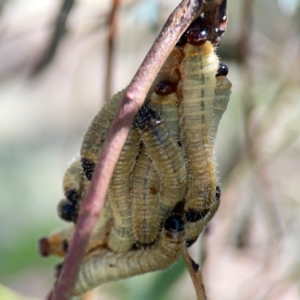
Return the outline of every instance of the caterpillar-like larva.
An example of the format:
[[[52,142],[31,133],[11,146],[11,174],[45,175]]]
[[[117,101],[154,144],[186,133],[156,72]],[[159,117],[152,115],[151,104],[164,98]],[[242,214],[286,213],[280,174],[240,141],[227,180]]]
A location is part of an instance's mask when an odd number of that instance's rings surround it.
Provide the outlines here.
[[[53,255],[61,257],[64,257],[66,254],[74,232],[76,226],[72,226],[61,230],[49,235],[48,237],[44,237],[39,241],[39,245],[40,253],[44,256],[48,256]],[[86,253],[90,252],[97,248],[105,247],[107,244],[107,239],[113,224],[113,220],[111,210],[109,206],[109,202],[106,201],[102,210],[99,218],[91,234],[87,248]]]
[[[154,242],[159,234],[160,224],[159,199],[159,191],[160,187],[159,180],[154,164],[148,154],[146,147],[142,144],[141,152],[137,159],[136,165],[134,169],[132,181],[132,207],[131,211],[132,217],[132,228],[134,236],[137,242],[141,244],[150,244]]]
[[[183,154],[175,139],[171,134],[164,120],[160,120],[159,115],[154,110],[147,106],[143,106],[136,117],[137,122],[142,134],[142,139],[147,148],[147,152],[151,158],[158,173],[160,181],[160,206],[161,220],[163,221],[173,209],[179,201],[183,201],[186,191],[186,169]]]
[[[124,252],[130,249],[134,243],[134,239],[132,231],[131,204],[131,194],[130,189],[132,173],[132,170],[135,164],[136,157],[138,153],[140,141],[140,132],[133,127],[130,131],[113,173],[108,192],[108,200],[111,206],[114,220],[114,225],[111,231],[108,242],[108,247],[115,252]]]
[[[192,222],[194,226],[187,225],[186,234],[186,238],[187,242],[196,240],[202,229],[200,225],[201,220],[209,211],[215,198],[217,179],[215,163],[211,144],[212,136],[211,129],[213,109],[214,94],[216,86],[216,80],[215,76],[219,65],[218,57],[214,54],[214,49],[211,43],[208,41],[199,46],[192,45],[187,43],[184,48],[185,57],[182,62],[180,68],[182,76],[181,88],[182,92],[182,100],[180,103],[180,139],[182,142],[187,160],[188,170],[187,190],[185,210],[187,223]]]
[[[69,167],[66,171],[63,178],[63,187],[65,198],[59,202],[57,211],[60,218],[66,221],[71,221],[76,222],[78,216],[78,212],[80,207],[80,203],[89,184],[87,180],[83,175],[80,160],[78,157]]]
[[[84,174],[90,182],[96,164],[98,160],[99,155],[101,151],[108,132],[110,128],[112,122],[115,116],[124,94],[124,90],[119,92],[112,97],[112,99],[105,103],[101,110],[99,112],[94,118],[92,122],[84,136],[80,151],[82,167]]]
[[[103,283],[118,280],[153,271],[165,269],[177,261],[181,255],[184,241],[184,229],[182,217],[178,215],[172,215],[166,220],[158,242],[154,248],[146,250],[131,250],[125,253],[115,253],[105,249],[101,249],[94,252],[87,256],[81,267],[73,293],[73,295],[79,295]]]
[[[230,99],[231,91],[232,84],[231,83],[227,78],[226,76],[228,72],[228,69],[226,65],[222,64],[220,64],[217,74],[216,78],[216,82],[215,97],[213,103],[212,136],[212,141],[214,142],[217,134],[218,128],[219,123],[224,113],[227,108],[228,103]]]
[[[170,82],[163,81],[157,84],[156,90],[151,96],[151,102],[150,100],[151,105],[159,114],[164,120],[170,132],[177,142],[179,139],[179,111],[178,109],[179,101],[176,91],[177,84]]]
[[[190,210],[189,212],[186,212],[186,218],[190,220],[189,221],[185,223],[185,231],[188,232],[188,236],[186,233],[185,244],[188,248],[189,247],[193,245],[196,241],[199,235],[207,224],[212,218],[218,209],[220,204],[221,190],[219,186],[216,186],[215,198],[214,199],[209,210],[205,211],[200,215],[200,217],[198,212],[194,212]]]

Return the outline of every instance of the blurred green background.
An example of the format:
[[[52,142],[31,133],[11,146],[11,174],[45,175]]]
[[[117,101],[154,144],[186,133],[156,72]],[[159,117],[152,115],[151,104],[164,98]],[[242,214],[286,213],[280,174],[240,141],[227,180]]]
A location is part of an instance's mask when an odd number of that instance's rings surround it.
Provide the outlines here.
[[[250,1],[228,0],[229,25],[218,54],[231,70],[228,77],[233,84],[231,101],[219,127],[216,151],[222,194],[221,207],[206,231],[191,249],[192,256],[201,266],[209,299],[225,300],[268,299],[273,300],[300,299],[300,199],[298,194],[300,179],[300,71],[299,40],[300,24],[300,0],[280,0]],[[53,284],[53,266],[60,260],[53,258],[40,258],[36,242],[39,238],[65,226],[56,215],[56,206],[62,195],[62,176],[70,161],[77,155],[83,135],[93,116],[97,113],[105,99],[104,93],[106,60],[107,20],[111,5],[110,0],[75,0],[66,22],[64,36],[60,39],[53,60],[39,72],[34,72],[49,45],[62,3],[58,0],[0,0],[0,246],[0,299],[44,299]],[[179,1],[163,0],[123,0],[117,16],[117,36],[113,70],[113,94],[127,85],[150,47],[163,23]],[[169,270],[104,285],[85,299],[196,299],[193,287],[182,260]]]

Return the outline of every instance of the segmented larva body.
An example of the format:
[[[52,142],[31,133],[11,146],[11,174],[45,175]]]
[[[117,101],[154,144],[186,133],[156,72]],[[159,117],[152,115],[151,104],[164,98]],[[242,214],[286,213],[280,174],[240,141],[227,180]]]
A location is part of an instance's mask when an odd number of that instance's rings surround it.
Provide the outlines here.
[[[68,221],[72,221],[76,222],[78,215],[78,211],[80,206],[80,202],[82,199],[86,190],[87,190],[89,183],[83,175],[80,160],[79,158],[72,163],[66,171],[63,178],[63,187],[64,193],[66,198],[60,201],[58,205],[58,214],[63,220]]]
[[[82,199],[82,194],[83,196],[85,186],[84,185],[84,181],[85,181],[82,173],[82,169],[80,161],[80,158],[76,158],[76,159],[70,166],[66,171],[64,176],[63,179],[63,186],[64,194],[66,195],[71,192],[74,191],[78,196],[76,197]]]
[[[100,153],[102,149],[107,134],[110,128],[112,122],[115,116],[122,99],[124,92],[125,91],[121,91],[113,96],[113,98],[104,104],[104,105],[97,115],[95,116],[84,137],[81,147],[81,151],[80,151],[82,167],[84,173],[88,180],[91,180],[92,175]]]
[[[230,99],[231,91],[232,84],[231,83],[227,78],[226,76],[217,76],[216,78],[216,82],[215,97],[213,103],[212,127],[212,141],[214,142],[217,134],[218,128],[219,123],[224,113],[227,108],[228,103]]]
[[[73,226],[56,232],[48,236],[41,239],[39,245],[40,251],[43,256],[48,256],[53,255],[61,257],[65,256],[69,245],[73,236],[75,226]],[[99,218],[91,234],[87,248],[85,253],[88,253],[98,248],[104,247],[106,246],[109,233],[113,224],[113,220],[111,210],[109,206],[109,202],[106,201],[102,210]]]
[[[168,95],[164,96],[161,96],[154,92],[151,96],[151,102],[150,102],[152,106],[162,117],[166,123],[169,130],[173,137],[177,140],[179,139],[179,114],[178,105],[179,103],[177,94],[173,92]]]
[[[108,192],[108,199],[112,209],[114,221],[114,226],[111,231],[108,242],[108,247],[115,252],[124,252],[130,249],[134,243],[134,239],[132,231],[131,204],[131,194],[130,189],[132,170],[135,164],[136,157],[138,153],[140,140],[140,134],[138,130],[131,129],[117,163],[111,180]]]
[[[132,183],[132,227],[134,236],[137,242],[144,244],[149,244],[154,242],[159,234],[160,224],[159,199],[159,192],[160,186],[157,172],[151,159],[148,154],[145,146],[143,145],[141,149],[141,153],[138,157],[133,174]]]
[[[185,209],[186,213],[187,223],[192,222],[194,226],[187,224],[186,229],[186,239],[189,241],[197,239],[202,229],[197,223],[207,214],[214,200],[217,182],[215,163],[213,153],[211,146],[212,142],[212,135],[211,131],[213,108],[214,95],[216,86],[216,80],[215,76],[219,65],[218,57],[214,53],[214,49],[211,43],[208,41],[200,46],[194,46],[187,43],[184,48],[185,57],[182,62],[180,68],[182,76],[181,88],[182,92],[182,100],[180,103],[180,139],[182,142],[187,160],[188,170],[188,175],[186,201]]]
[[[146,251],[144,250],[131,250],[125,253],[115,253],[108,250],[107,249],[99,250],[87,256],[81,267],[73,293],[73,295],[79,295],[103,283],[118,280],[153,271],[165,269],[177,261],[181,254],[184,240],[183,220],[177,216],[170,216],[166,221],[158,242],[155,247]]]
[[[186,171],[184,157],[175,139],[171,134],[164,120],[159,120],[159,116],[147,115],[149,111],[144,106],[144,117],[146,121],[143,129],[141,130],[142,134],[142,139],[147,148],[147,152],[152,160],[157,171],[160,181],[160,206],[161,220],[163,221],[173,209],[179,201],[182,201],[186,192]]]

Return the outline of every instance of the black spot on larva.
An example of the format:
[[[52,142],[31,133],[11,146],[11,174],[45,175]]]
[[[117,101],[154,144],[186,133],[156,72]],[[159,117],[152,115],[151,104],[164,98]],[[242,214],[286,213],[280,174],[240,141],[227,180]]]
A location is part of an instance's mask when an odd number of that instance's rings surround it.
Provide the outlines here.
[[[172,216],[168,217],[166,221],[165,220],[164,228],[168,231],[179,232],[184,230],[184,223],[182,219],[179,215],[170,215]]]
[[[167,81],[160,81],[155,87],[155,93],[161,96],[166,96],[175,92],[176,92],[177,86],[177,84],[173,82]]]
[[[69,244],[67,240],[65,238],[62,242],[62,248],[65,253],[67,253],[69,246]]]
[[[216,186],[216,192],[215,196],[217,200],[220,200],[221,196],[221,190],[219,186]]]
[[[86,158],[82,158],[81,161],[82,167],[84,174],[89,181],[93,178],[92,177],[95,167],[95,163],[90,161],[90,160]]]
[[[195,238],[190,240],[186,240],[185,243],[185,244],[187,248],[193,245],[196,241],[198,237]]]
[[[72,189],[73,190],[68,190],[65,194],[67,199],[71,202],[73,203],[77,203],[79,199],[79,195],[78,195],[77,191]]]
[[[160,122],[160,118],[158,114],[154,109],[147,105],[143,105],[135,117],[134,121],[134,125],[143,130],[147,130],[156,127]]]
[[[54,268],[54,274],[56,279],[58,279],[61,273],[63,265],[63,263],[61,263],[57,264]]]
[[[71,222],[71,221],[76,222],[78,215],[78,207],[69,201],[67,200],[63,200],[59,203],[58,208],[58,213],[60,217],[61,218],[66,221]]]
[[[183,201],[179,201],[176,205],[172,211],[172,214],[180,215],[181,217],[185,214],[184,213],[185,200],[181,200]]]
[[[216,76],[227,76],[227,75],[229,71],[228,67],[224,63],[220,63],[219,68],[218,68]]]
[[[207,209],[200,211],[198,211],[194,209],[190,209],[185,213],[186,221],[193,223],[198,221],[204,218],[210,210],[211,209]]]
[[[49,255],[50,253],[50,244],[48,238],[44,237],[39,240],[39,251],[41,255],[41,256],[45,257]]]

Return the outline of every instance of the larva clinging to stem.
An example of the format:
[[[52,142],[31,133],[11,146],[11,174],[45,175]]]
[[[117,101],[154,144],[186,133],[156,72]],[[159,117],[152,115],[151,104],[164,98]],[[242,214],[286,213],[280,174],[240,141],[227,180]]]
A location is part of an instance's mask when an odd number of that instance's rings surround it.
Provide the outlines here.
[[[176,262],[181,254],[184,241],[184,231],[183,220],[179,215],[175,214],[168,217],[164,224],[164,227],[157,244],[154,248],[146,250],[132,250],[125,253],[115,253],[105,249],[98,250],[86,257],[86,258],[81,267],[73,293],[73,295],[79,295],[103,283],[118,280],[153,271],[164,269]]]
[[[119,106],[123,97],[124,91],[121,91],[113,96],[113,98],[104,104],[102,108],[92,121],[87,131],[84,136],[80,151],[82,167],[84,173],[88,180],[91,180],[93,172],[107,134]]]
[[[168,128],[164,120],[160,120],[159,115],[154,110],[147,106],[143,106],[138,113],[135,120],[141,131],[143,141],[147,149],[148,154],[152,160],[160,178],[160,206],[161,220],[164,220],[180,200],[182,201],[186,192],[186,171],[184,157],[176,141],[170,133]]]
[[[82,173],[81,163],[78,157],[69,167],[66,171],[63,178],[63,187],[65,198],[59,202],[57,211],[60,218],[66,221],[71,221],[76,222],[80,205],[80,202],[82,199],[86,190],[87,190],[89,183]]]
[[[187,226],[186,233],[186,239],[189,243],[196,240],[202,229],[197,223],[208,213],[215,198],[215,194],[217,183],[216,168],[211,143],[212,135],[211,130],[213,107],[214,93],[216,86],[216,81],[215,77],[219,64],[218,57],[215,55],[213,46],[208,40],[203,44],[198,46],[187,43],[184,48],[185,57],[181,63],[180,68],[182,76],[182,100],[180,103],[180,139],[182,142],[187,160],[188,170],[188,175],[186,201],[185,207],[187,223],[190,222],[195,226]],[[193,227],[193,230],[188,230]],[[199,227],[199,230],[194,229]]]
[[[132,180],[132,207],[131,211],[132,217],[132,228],[134,236],[137,242],[143,244],[149,244],[154,242],[159,234],[160,224],[159,199],[159,188],[160,190],[159,179],[154,164],[148,154],[146,148],[143,144],[134,169]]]
[[[131,195],[130,188],[132,171],[139,148],[140,136],[139,132],[137,130],[131,129],[128,136],[114,171],[110,184],[107,196],[111,206],[114,220],[114,225],[111,231],[108,242],[108,247],[115,252],[124,252],[130,249],[134,243],[134,239],[132,231],[131,206]]]

